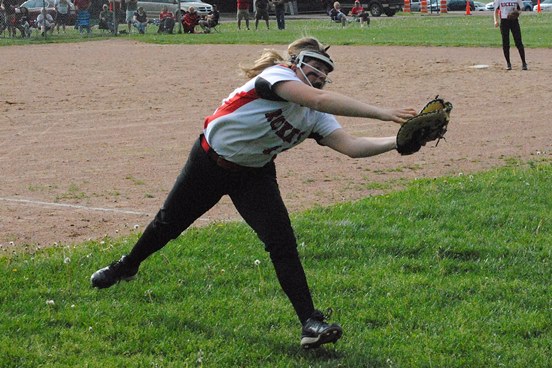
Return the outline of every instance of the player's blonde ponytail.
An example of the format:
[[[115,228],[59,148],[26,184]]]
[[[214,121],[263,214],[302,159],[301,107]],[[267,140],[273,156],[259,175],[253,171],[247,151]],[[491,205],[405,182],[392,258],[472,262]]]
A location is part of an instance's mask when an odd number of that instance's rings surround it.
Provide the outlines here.
[[[275,49],[265,49],[260,58],[255,61],[253,67],[240,67],[247,78],[252,78],[258,75],[266,68],[279,64],[289,65],[293,64],[296,56],[302,51],[308,50],[323,53],[321,54],[326,54],[327,47],[320,43],[316,38],[310,37],[303,37],[293,42],[289,45],[287,50],[289,57],[286,59],[281,56]]]
[[[283,63],[286,63],[285,59],[274,49],[265,49],[262,54],[260,58],[255,61],[253,67],[241,67],[242,70],[246,77],[251,78],[255,77],[268,67]]]

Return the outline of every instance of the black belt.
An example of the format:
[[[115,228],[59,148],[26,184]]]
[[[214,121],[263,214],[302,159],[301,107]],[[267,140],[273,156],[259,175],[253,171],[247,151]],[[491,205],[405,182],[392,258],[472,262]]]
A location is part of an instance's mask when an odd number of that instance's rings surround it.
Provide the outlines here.
[[[236,172],[250,171],[255,170],[255,168],[243,166],[229,161],[225,159],[221,156],[216,153],[210,146],[206,140],[203,134],[200,137],[200,142],[201,146],[210,159],[216,163],[220,167],[224,169],[229,171]]]

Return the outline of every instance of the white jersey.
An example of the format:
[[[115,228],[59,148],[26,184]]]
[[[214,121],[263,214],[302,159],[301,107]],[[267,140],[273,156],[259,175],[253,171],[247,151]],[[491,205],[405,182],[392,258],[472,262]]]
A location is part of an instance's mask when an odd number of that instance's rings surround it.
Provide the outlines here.
[[[523,4],[522,0],[494,0],[494,9],[496,9],[500,8],[500,15],[501,19],[507,19],[509,14],[513,11],[518,9],[518,5],[519,9],[523,9]]]
[[[318,141],[341,127],[333,115],[317,111],[282,99],[273,92],[273,87],[278,83],[284,81],[301,81],[289,67],[281,65],[277,65],[266,69],[260,74],[232,92],[223,102],[213,115],[206,117],[204,125],[204,135],[212,149],[227,160],[243,166],[254,167],[261,167],[273,160],[276,155],[299,144],[308,138],[313,138]]]

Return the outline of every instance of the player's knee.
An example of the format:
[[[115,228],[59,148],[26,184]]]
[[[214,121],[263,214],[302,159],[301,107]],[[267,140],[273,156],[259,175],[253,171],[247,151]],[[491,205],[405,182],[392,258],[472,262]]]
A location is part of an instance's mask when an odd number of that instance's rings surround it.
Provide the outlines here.
[[[284,259],[294,258],[298,256],[297,245],[294,239],[293,241],[289,242],[272,244],[265,244],[265,248],[269,253],[272,261],[278,261]]]

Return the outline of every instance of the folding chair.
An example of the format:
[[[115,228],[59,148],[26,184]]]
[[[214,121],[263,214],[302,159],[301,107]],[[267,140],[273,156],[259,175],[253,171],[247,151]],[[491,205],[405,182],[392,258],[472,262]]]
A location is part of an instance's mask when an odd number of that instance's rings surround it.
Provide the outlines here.
[[[222,25],[220,24],[222,23],[218,22],[214,25],[215,26],[209,27],[217,33],[221,33],[220,29],[218,28]]]

